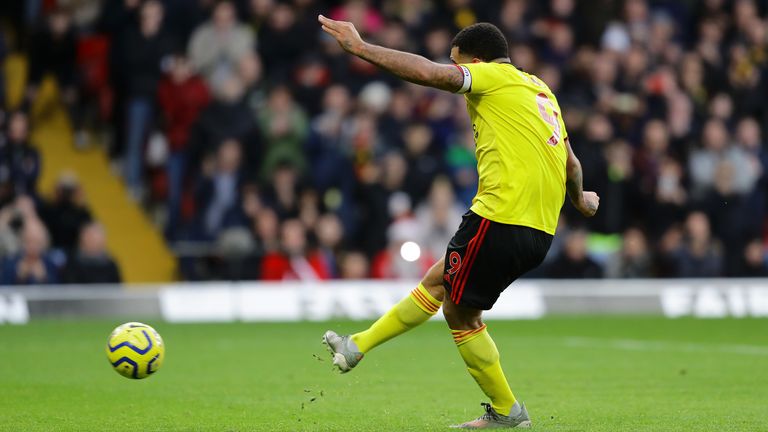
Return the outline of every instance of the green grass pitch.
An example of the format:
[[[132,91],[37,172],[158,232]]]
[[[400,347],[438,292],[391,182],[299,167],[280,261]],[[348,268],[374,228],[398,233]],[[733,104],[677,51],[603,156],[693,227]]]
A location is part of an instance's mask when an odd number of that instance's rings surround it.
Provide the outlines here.
[[[166,362],[156,375],[140,382],[124,378],[111,370],[103,351],[107,335],[119,322],[41,321],[25,326],[0,326],[0,431],[443,431],[447,425],[478,417],[484,397],[466,372],[444,322],[429,323],[371,352],[354,372],[343,376],[332,372],[329,358],[318,341],[326,327],[349,333],[365,323],[232,324],[176,325],[150,321],[166,340]],[[666,320],[658,318],[573,318],[488,323],[501,352],[503,365],[516,395],[527,403],[536,431],[768,431],[768,320]]]

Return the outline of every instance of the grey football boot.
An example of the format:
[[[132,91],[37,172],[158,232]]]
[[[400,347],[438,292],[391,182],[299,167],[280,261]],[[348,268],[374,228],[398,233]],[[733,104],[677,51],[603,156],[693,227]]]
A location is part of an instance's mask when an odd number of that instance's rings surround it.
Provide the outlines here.
[[[355,367],[363,358],[364,354],[358,350],[357,346],[348,335],[341,336],[330,330],[323,335],[322,342],[331,354],[333,358],[333,365],[337,367],[342,373],[348,372]]]
[[[514,417],[502,415],[498,413],[492,408],[491,404],[485,403],[481,403],[486,411],[482,416],[474,420],[458,425],[451,426],[451,428],[472,429],[480,429],[531,428],[531,422],[525,405],[521,403],[521,411],[518,415]]]

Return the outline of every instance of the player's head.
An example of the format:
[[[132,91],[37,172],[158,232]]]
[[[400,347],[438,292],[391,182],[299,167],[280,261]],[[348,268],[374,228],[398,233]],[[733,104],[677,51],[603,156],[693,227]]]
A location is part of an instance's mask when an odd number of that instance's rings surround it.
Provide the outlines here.
[[[456,63],[488,62],[500,58],[507,58],[509,54],[508,44],[504,35],[499,28],[492,24],[488,23],[476,23],[461,30],[454,38],[452,42],[451,59]]]

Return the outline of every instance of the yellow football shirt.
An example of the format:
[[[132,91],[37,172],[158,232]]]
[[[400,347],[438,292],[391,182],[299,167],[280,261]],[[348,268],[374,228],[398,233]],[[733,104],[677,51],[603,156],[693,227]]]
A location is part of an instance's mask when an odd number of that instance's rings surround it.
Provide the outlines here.
[[[536,77],[505,63],[473,63],[458,65],[465,77],[464,86],[458,92],[464,93],[475,138],[479,185],[471,210],[484,218],[501,223],[528,226],[554,235],[565,194],[567,149],[564,141],[567,134],[558,103],[548,86]]]

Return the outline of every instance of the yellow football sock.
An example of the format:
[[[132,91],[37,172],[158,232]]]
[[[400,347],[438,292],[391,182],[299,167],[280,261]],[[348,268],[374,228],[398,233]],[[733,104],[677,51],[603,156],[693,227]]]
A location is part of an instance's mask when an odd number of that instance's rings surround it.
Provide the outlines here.
[[[499,353],[495,344],[486,329],[486,324],[481,327],[473,330],[451,330],[455,342],[467,366],[469,372],[483,391],[491,400],[492,407],[499,413],[508,416],[516,400],[505,377],[499,361]]]
[[[423,323],[436,314],[442,303],[434,298],[420,283],[419,286],[381,317],[365,331],[352,335],[352,339],[362,353],[366,353],[373,348]]]

